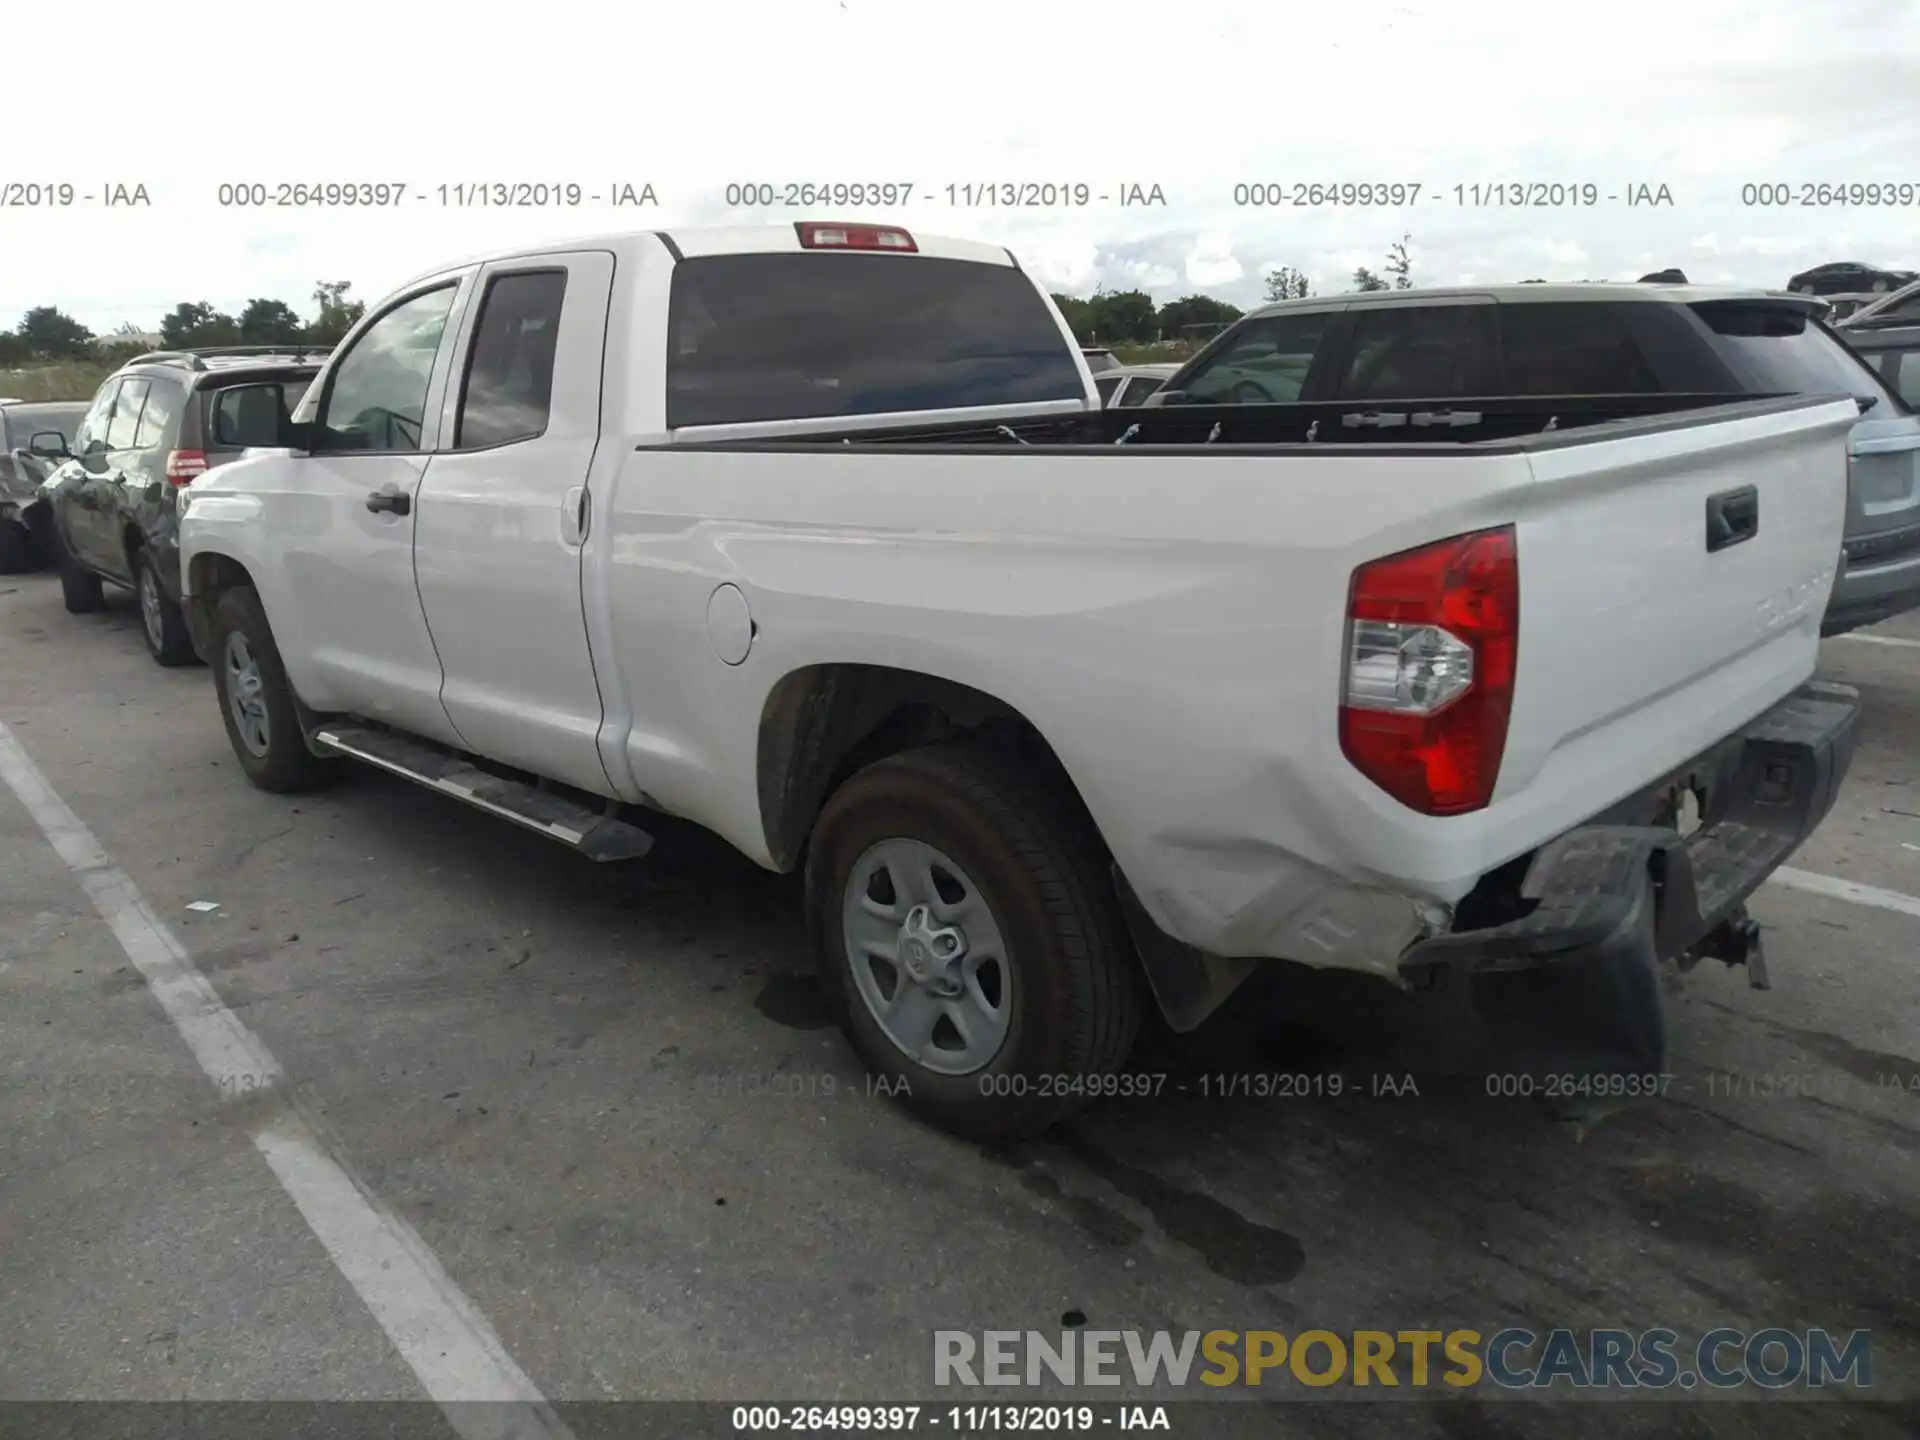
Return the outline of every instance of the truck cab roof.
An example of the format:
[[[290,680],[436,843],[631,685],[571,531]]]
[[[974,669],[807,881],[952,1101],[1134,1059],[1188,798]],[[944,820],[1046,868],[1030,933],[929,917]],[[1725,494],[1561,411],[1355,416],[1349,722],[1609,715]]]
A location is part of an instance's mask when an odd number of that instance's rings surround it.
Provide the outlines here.
[[[412,276],[407,286],[473,266],[552,254],[561,251],[609,251],[619,260],[657,253],[662,247],[677,260],[719,255],[781,253],[887,253],[863,246],[844,251],[803,245],[800,225],[823,225],[828,222],[797,222],[784,225],[681,227],[665,230],[630,230],[516,245],[475,254]],[[846,222],[848,228],[904,231],[913,240],[913,250],[891,252],[911,259],[915,255],[1019,268],[1010,250],[983,242],[932,234],[874,221]]]

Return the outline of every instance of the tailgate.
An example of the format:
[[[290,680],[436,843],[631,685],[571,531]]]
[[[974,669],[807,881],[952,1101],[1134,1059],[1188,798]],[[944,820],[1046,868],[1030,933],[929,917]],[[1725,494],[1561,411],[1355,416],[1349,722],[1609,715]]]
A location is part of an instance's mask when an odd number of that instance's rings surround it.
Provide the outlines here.
[[[1815,669],[1822,616],[1835,578],[1847,508],[1847,435],[1859,415],[1852,399],[1757,403],[1702,422],[1700,416],[1623,426],[1616,437],[1539,441],[1531,456],[1534,484],[1519,509],[1520,634],[1514,704],[1494,808],[1539,839],[1581,822],[1710,746],[1795,689]]]

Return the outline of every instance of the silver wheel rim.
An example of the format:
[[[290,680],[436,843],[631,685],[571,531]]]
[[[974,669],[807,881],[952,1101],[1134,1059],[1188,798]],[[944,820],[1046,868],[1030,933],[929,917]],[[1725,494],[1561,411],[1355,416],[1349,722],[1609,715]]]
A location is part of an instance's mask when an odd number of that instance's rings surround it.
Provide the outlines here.
[[[995,916],[970,877],[946,855],[922,841],[899,838],[880,841],[863,853],[852,868],[843,897],[842,928],[846,957],[860,997],[889,1041],[916,1063],[940,1075],[965,1076],[986,1067],[999,1052],[1007,1037],[1012,1013],[1011,970]]]
[[[248,751],[257,757],[265,757],[268,749],[269,725],[262,680],[257,662],[246,636],[236,631],[227,636],[224,655],[228,707],[242,742]]]
[[[164,626],[161,608],[161,597],[156,576],[150,565],[142,564],[139,585],[139,598],[143,622],[148,640],[155,650],[161,649],[164,643]]]

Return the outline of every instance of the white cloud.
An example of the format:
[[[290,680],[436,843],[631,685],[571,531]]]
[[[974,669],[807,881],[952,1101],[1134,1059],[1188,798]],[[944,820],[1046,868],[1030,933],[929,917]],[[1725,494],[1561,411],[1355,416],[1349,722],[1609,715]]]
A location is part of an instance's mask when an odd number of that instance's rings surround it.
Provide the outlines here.
[[[1233,285],[1247,275],[1246,268],[1234,253],[1232,235],[1224,231],[1213,231],[1197,237],[1185,260],[1184,275],[1188,283],[1203,290]]]
[[[1299,265],[1325,291],[1410,232],[1417,281],[1626,277],[1672,263],[1774,286],[1803,266],[1838,259],[1920,266],[1920,105],[1909,76],[1920,51],[1920,7],[1895,0],[1616,0],[1600,11],[1553,13],[1514,0],[1457,0],[1447,5],[1360,0],[1318,9],[1226,0],[1185,11],[1139,0],[1088,7],[982,0],[954,12],[907,0],[715,0],[694,7],[612,7],[573,0],[451,23],[429,7],[340,0],[319,12],[204,0],[188,26],[171,10],[110,0],[86,13],[146,75],[204,74],[206,34],[247,37],[222,63],[219,94],[180,100],[163,121],[45,91],[41,124],[10,124],[4,178],[146,183],[151,209],[0,210],[0,323],[36,303],[59,303],[99,330],[128,319],[149,327],[179,301],[206,299],[229,309],[266,294],[309,308],[314,281],[347,277],[369,298],[438,261],[522,240],[757,217],[725,206],[728,182],[911,182],[916,201],[881,212],[908,225],[1006,243],[1056,289],[1149,287],[1162,297],[1203,288],[1247,304],[1276,264]],[[657,211],[596,206],[503,211],[442,205],[439,186],[491,180],[578,183],[586,195],[652,181]],[[217,203],[221,183],[361,180],[408,185],[400,206],[361,212],[230,208]],[[954,204],[971,184],[1013,180],[1086,186],[1093,195],[1159,184],[1167,206],[1034,208]],[[1419,184],[1419,200],[1400,206],[1236,207],[1234,185],[1251,182]],[[1839,180],[1905,184],[1911,204],[1865,208],[1742,205],[1742,184]],[[1634,184],[1671,187],[1673,207],[1487,205],[1488,188],[1532,180],[1623,197]],[[7,22],[11,55],[71,54],[73,21],[56,7],[15,7]]]

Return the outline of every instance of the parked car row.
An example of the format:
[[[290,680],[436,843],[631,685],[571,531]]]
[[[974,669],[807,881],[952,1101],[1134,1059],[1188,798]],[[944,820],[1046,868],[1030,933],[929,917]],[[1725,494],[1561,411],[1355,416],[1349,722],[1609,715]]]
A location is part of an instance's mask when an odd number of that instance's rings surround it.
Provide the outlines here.
[[[45,437],[38,456],[58,463],[42,487],[42,534],[51,541],[67,610],[77,614],[101,608],[103,582],[132,589],[138,597],[144,639],[156,662],[169,666],[193,663],[196,657],[182,612],[177,534],[179,498],[194,479],[239,457],[248,446],[271,445],[319,368],[320,356],[295,347],[243,346],[152,352],[129,361],[102,383],[69,437]]]
[[[1875,330],[1844,329],[1847,345],[1822,320],[1823,301],[1801,295],[1652,283],[1636,285],[1530,283],[1469,289],[1436,289],[1282,301],[1238,321],[1164,383],[1148,406],[1347,402],[1368,405],[1317,436],[1321,442],[1366,441],[1407,426],[1443,427],[1454,436],[1490,437],[1497,420],[1484,400],[1568,395],[1851,394],[1861,411],[1851,434],[1846,530],[1824,626],[1834,635],[1920,606],[1920,421],[1890,367],[1900,363],[1890,344],[1872,366],[1847,349]]]
[[[660,813],[699,823],[769,870],[803,874],[806,929],[830,1004],[864,1063],[923,1115],[974,1137],[1027,1136],[1117,1084],[1148,1005],[1176,1032],[1200,1025],[1266,961],[1289,958],[1423,989],[1452,976],[1485,1020],[1506,1069],[1537,1076],[1643,1077],[1666,1068],[1661,968],[1761,959],[1745,899],[1827,814],[1854,749],[1859,696],[1812,679],[1854,471],[1905,455],[1854,445],[1870,380],[1797,301],[1714,302],[1680,293],[1609,308],[1555,286],[1512,297],[1415,291],[1273,307],[1237,324],[1141,406],[1111,407],[1047,291],[1002,248],[876,224],[644,232],[510,250],[433,269],[377,302],[329,357],[147,356],[103,386],[52,483],[68,605],[90,605],[102,580],[138,586],[156,658],[178,654],[178,612],[243,774],[274,794],[323,785],[348,761],[377,767],[605,861],[645,856]]]

